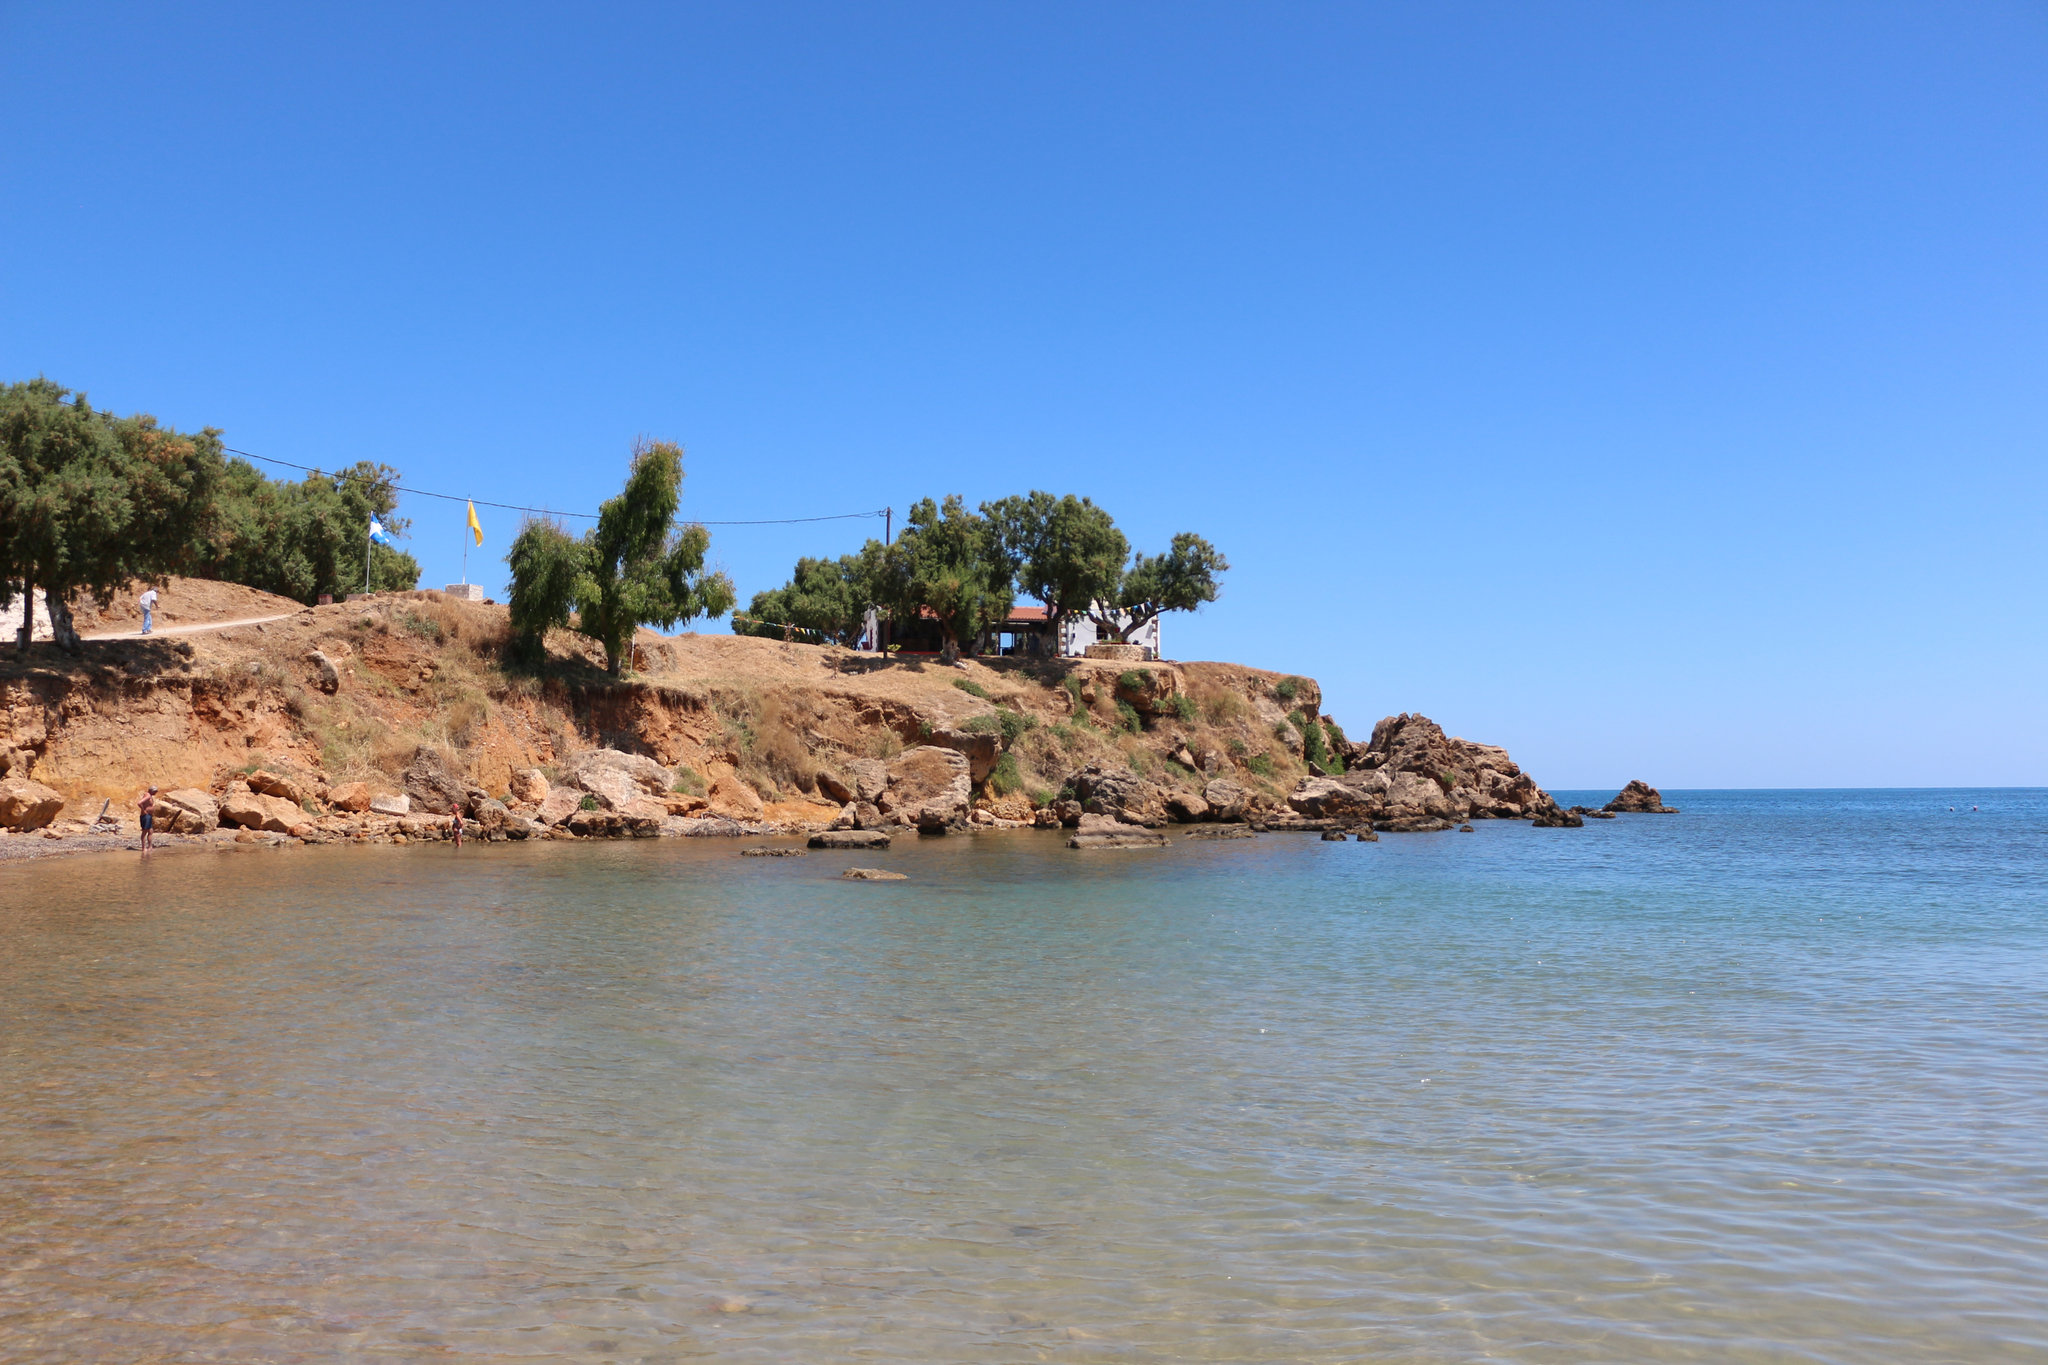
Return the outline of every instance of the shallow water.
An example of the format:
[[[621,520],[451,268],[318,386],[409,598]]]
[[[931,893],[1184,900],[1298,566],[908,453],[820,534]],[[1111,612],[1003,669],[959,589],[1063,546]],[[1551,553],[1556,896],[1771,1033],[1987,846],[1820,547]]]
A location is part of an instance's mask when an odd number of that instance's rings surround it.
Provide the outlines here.
[[[1684,815],[1329,844],[1299,836],[1076,855],[1042,834],[902,842],[891,853],[741,860],[732,845],[692,841],[481,849],[328,849],[62,860],[0,868],[0,1359],[1180,1361],[1983,1361],[2048,1359],[2048,792],[1670,793]],[[908,882],[841,883],[846,862],[897,867]]]

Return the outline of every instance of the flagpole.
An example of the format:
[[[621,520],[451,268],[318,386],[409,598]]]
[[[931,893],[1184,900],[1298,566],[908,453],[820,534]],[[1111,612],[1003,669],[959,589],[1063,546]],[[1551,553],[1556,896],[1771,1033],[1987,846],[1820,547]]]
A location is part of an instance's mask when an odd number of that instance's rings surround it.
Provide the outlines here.
[[[375,525],[375,515],[372,511],[366,524],[366,546],[364,591],[367,595],[370,591],[372,531]]]

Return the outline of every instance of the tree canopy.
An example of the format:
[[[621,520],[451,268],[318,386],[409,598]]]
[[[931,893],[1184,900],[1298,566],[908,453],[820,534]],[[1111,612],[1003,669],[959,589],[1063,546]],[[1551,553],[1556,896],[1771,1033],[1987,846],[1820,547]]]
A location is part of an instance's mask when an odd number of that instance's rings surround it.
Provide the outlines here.
[[[717,616],[731,609],[735,600],[731,583],[725,574],[704,571],[710,536],[703,526],[675,527],[683,476],[682,449],[670,442],[641,442],[635,447],[631,469],[621,493],[601,506],[597,525],[577,539],[549,520],[528,520],[506,556],[512,575],[510,607],[512,622],[526,651],[538,658],[547,628],[567,625],[604,646],[609,672],[619,676],[629,663],[632,634],[643,624],[667,628],[702,615]]]
[[[904,529],[884,553],[878,596],[902,620],[929,613],[939,626],[946,656],[955,657],[963,647],[973,652],[983,632],[999,625],[1009,614],[1014,598],[1014,585],[994,525],[987,518],[968,511],[961,497],[950,494],[941,506],[928,497],[911,506]]]
[[[1113,594],[1089,613],[1103,635],[1121,642],[1166,611],[1191,611],[1219,597],[1218,576],[1230,567],[1222,555],[1203,538],[1190,532],[1175,535],[1166,554],[1155,556],[1136,554]]]
[[[834,560],[805,557],[798,560],[790,581],[782,587],[755,594],[745,614],[735,613],[735,629],[772,637],[784,635],[792,629],[817,635],[836,643],[851,644],[860,637],[868,610],[875,604],[875,586],[882,575],[885,550],[880,541],[869,540],[861,552]]]
[[[394,536],[403,536],[411,523],[396,515],[398,470],[363,460],[335,474],[311,473],[297,483],[270,479],[244,460],[230,460],[221,489],[216,514],[203,539],[198,572],[312,603],[322,594],[340,595],[365,589],[364,555],[369,554],[368,591],[408,590],[417,586],[420,567],[412,555],[367,540],[368,523],[373,516]]]
[[[190,565],[197,556],[224,467],[218,431],[187,435],[164,428],[146,414],[121,419],[93,409],[85,396],[41,378],[0,387],[0,607],[10,606],[16,590],[31,602],[36,588],[44,589],[59,646],[75,653],[80,647],[70,609],[78,593],[87,592],[103,605],[130,580],[157,578]],[[30,608],[25,604],[18,642],[25,651],[31,636]]]
[[[870,539],[860,553],[835,560],[801,558],[788,584],[755,595],[747,613],[734,615],[734,631],[780,637],[796,629],[845,644],[858,637],[867,607],[874,606],[899,624],[927,619],[937,625],[947,653],[973,652],[1009,615],[1018,592],[1044,603],[1054,639],[1075,615],[1091,618],[1104,638],[1123,641],[1168,610],[1192,610],[1217,598],[1227,562],[1206,540],[1189,532],[1176,536],[1164,555],[1132,555],[1128,541],[1107,510],[1082,497],[1037,491],[981,503],[979,515],[968,512],[960,496],[914,504],[903,532],[891,546]]]
[[[1130,544],[1106,510],[1087,499],[1068,494],[1061,498],[1036,490],[981,505],[994,530],[998,549],[1020,591],[1044,604],[1055,639],[1069,616],[1087,613],[1094,603],[1116,595]]]

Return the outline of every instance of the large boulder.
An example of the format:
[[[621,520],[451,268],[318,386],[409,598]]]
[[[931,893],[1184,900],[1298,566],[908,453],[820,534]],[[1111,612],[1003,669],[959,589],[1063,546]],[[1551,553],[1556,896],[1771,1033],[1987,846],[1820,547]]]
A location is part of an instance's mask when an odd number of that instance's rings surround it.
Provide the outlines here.
[[[305,659],[314,666],[314,675],[315,685],[323,692],[334,695],[338,690],[341,679],[338,668],[334,660],[321,650],[315,649],[306,654]]]
[[[458,807],[473,809],[474,801],[486,797],[481,789],[472,787],[439,751],[425,746],[419,746],[402,777],[404,789],[419,810],[442,815],[452,814]]]
[[[674,774],[653,759],[612,749],[598,749],[579,754],[570,767],[568,779],[570,785],[600,797],[616,809],[622,808],[637,795],[658,798],[667,794],[673,787]]]
[[[1253,793],[1242,785],[1228,779],[1219,778],[1206,783],[1202,793],[1203,800],[1209,805],[1211,818],[1221,821],[1233,821],[1241,818],[1251,804]]]
[[[524,805],[538,805],[545,801],[551,789],[546,777],[537,767],[523,770],[514,770],[508,781],[508,793],[514,803]]]
[[[1155,784],[1123,768],[1091,764],[1069,776],[1064,784],[1086,813],[1111,816],[1125,823],[1153,827],[1165,824],[1168,818],[1164,792]]]
[[[370,813],[390,817],[404,817],[411,813],[411,798],[404,794],[378,793],[371,796],[367,808]]]
[[[254,791],[231,791],[219,804],[219,819],[223,825],[232,825],[247,829],[286,833],[310,823],[310,818],[298,805],[283,798]]]
[[[971,732],[955,729],[935,729],[928,738],[929,745],[952,749],[968,759],[970,783],[978,785],[986,780],[1000,756],[1000,741],[997,733],[982,731]]]
[[[572,788],[552,788],[541,801],[534,817],[542,825],[552,827],[561,825],[579,810],[585,793]]]
[[[478,803],[475,822],[479,836],[489,839],[526,839],[539,832],[540,827],[524,816],[515,813],[496,799],[487,799]]]
[[[1641,813],[1678,813],[1676,809],[1665,806],[1658,790],[1639,780],[1631,780],[1617,795],[1602,808],[1606,812]]]
[[[875,803],[886,789],[889,779],[887,767],[882,761],[873,759],[856,759],[845,763],[846,773],[853,783],[853,793],[848,799],[858,802]]]
[[[890,835],[880,831],[840,830],[827,830],[812,835],[808,841],[809,848],[825,850],[857,850],[886,849],[891,844]]]
[[[1384,792],[1330,778],[1310,777],[1303,780],[1287,799],[1289,807],[1305,818],[1368,821],[1384,806]]]
[[[1082,816],[1076,832],[1068,841],[1068,847],[1078,849],[1152,847],[1163,846],[1169,842],[1166,836],[1140,826],[1120,821],[1105,815],[1089,813]]]
[[[211,794],[199,789],[186,788],[159,793],[156,799],[160,827],[165,833],[202,834],[218,828],[221,822],[219,804]]]
[[[711,814],[741,821],[760,820],[766,809],[758,792],[729,765],[722,762],[714,762],[707,765],[709,788],[707,807]]]
[[[0,828],[15,830],[32,830],[48,825],[64,807],[66,801],[56,790],[24,777],[11,777],[0,781]]]
[[[367,783],[358,781],[339,785],[330,789],[328,800],[333,809],[347,813],[361,813],[369,809],[370,802],[375,794]]]
[[[1165,803],[1169,814],[1174,820],[1184,823],[1194,823],[1210,818],[1211,810],[1209,803],[1202,796],[1182,791],[1176,791],[1167,795]]]
[[[887,766],[888,785],[877,804],[881,813],[893,819],[922,828],[960,827],[966,825],[972,794],[969,759],[963,754],[934,744],[910,749]]]
[[[296,806],[305,802],[310,793],[305,786],[287,776],[264,770],[259,770],[246,775],[246,783],[253,792],[286,800]]]

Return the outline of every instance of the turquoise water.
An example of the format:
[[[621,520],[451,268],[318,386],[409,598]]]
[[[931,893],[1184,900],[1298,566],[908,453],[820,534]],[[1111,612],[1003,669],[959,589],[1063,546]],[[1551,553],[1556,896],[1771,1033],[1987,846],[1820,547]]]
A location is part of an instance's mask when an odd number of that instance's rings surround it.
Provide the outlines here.
[[[1297,836],[1080,855],[1037,833],[910,841],[887,853],[742,860],[731,845],[690,841],[477,849],[315,849],[0,865],[0,1360],[1746,1361],[2041,1361],[2048,1349],[2048,792],[1666,793],[1684,815],[1335,844]],[[842,883],[835,872],[849,862],[907,871],[903,883]]]

